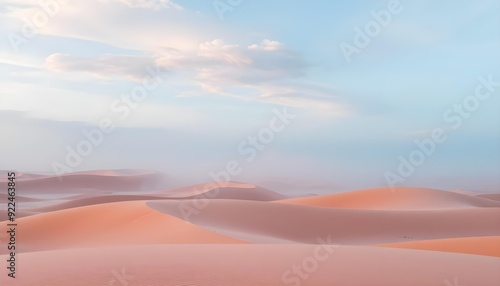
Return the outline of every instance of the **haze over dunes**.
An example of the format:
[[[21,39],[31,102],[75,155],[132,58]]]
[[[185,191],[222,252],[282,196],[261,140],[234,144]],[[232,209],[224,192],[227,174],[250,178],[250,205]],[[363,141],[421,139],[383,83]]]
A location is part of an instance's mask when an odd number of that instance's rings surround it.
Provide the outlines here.
[[[30,177],[19,184],[17,255],[19,268],[17,279],[0,278],[3,285],[107,285],[120,275],[130,279],[130,285],[371,285],[445,285],[446,281],[458,279],[459,285],[497,285],[500,281],[500,202],[484,197],[426,188],[381,188],[307,197],[293,198],[248,183],[228,182],[212,182],[179,188],[147,188],[149,178],[165,180],[154,173],[142,173],[106,171],[93,171],[66,175],[61,183],[56,177]],[[0,266],[5,269],[8,256],[7,248],[2,246]],[[8,220],[0,223],[4,242]],[[43,186],[37,194],[36,182]],[[27,193],[22,185],[29,181]],[[127,188],[125,195],[119,187]]]

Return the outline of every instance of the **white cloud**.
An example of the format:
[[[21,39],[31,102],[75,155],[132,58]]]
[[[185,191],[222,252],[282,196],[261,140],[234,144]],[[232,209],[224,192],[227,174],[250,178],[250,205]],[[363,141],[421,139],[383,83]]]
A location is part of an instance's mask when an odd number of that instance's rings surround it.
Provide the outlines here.
[[[278,41],[273,41],[268,39],[264,39],[260,44],[253,44],[249,46],[249,49],[253,49],[269,51],[274,51],[278,50],[282,48],[282,43],[281,43]]]

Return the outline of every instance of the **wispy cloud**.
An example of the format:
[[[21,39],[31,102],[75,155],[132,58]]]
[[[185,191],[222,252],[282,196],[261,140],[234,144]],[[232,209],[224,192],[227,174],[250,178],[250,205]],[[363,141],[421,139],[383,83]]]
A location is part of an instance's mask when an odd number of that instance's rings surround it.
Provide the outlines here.
[[[45,63],[46,66],[49,70],[57,72],[84,72],[89,73],[98,77],[105,78],[123,77],[132,80],[141,80],[147,67],[154,66],[154,58],[150,56],[122,55],[105,55],[95,58],[87,58],[77,57],[65,54],[55,53],[46,58]]]

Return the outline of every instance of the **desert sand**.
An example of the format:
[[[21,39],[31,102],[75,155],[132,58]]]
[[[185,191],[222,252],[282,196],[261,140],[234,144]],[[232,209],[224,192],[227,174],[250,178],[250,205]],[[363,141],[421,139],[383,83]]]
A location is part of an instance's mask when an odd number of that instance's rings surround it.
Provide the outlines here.
[[[16,278],[7,277],[7,238],[6,196],[1,196],[0,249],[0,285],[131,285],[271,285],[374,285],[446,285],[500,285],[500,202],[497,194],[477,195],[423,188],[381,188],[294,198],[249,183],[237,182],[212,182],[178,188],[168,188],[170,177],[156,172],[125,170],[98,170],[64,175],[62,181],[53,176],[23,174],[18,186]]]

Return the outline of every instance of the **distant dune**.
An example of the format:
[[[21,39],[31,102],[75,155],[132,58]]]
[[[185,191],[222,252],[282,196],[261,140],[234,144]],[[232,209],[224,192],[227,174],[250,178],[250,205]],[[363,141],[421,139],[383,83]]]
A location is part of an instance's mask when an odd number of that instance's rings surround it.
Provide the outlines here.
[[[36,174],[32,173],[20,172],[16,171],[15,174],[17,179],[34,179],[46,177],[50,177],[50,175]],[[0,182],[8,181],[7,180],[9,172],[10,173],[14,171],[10,170],[0,170]]]
[[[200,197],[215,199],[235,199],[244,200],[267,201],[281,200],[287,198],[286,196],[251,184],[232,182],[208,182],[210,183],[194,185],[186,187],[168,190],[161,193],[166,197],[189,199]]]
[[[49,205],[29,208],[29,211],[33,213],[40,213],[105,203],[127,201],[150,200],[163,200],[167,199],[178,200],[211,199],[229,199],[246,200],[267,201],[280,200],[286,198],[286,196],[249,184],[230,182],[223,183],[219,186],[213,183],[196,185],[180,188],[164,191],[149,193],[148,191],[141,195],[119,195],[97,194],[93,193],[66,197],[62,197],[55,196],[56,200],[55,204],[50,204],[50,199],[43,199],[21,198],[22,200],[32,202],[43,201]],[[66,200],[63,202],[57,202],[60,200]]]
[[[132,192],[151,191],[164,188],[169,185],[169,178],[165,174],[157,172],[150,172],[148,173],[140,172],[136,174],[119,175],[115,171],[106,170],[102,171],[98,171],[66,174],[59,177],[55,176],[23,179],[22,177],[18,178],[18,188],[22,194],[79,194],[98,193],[121,192]]]
[[[58,203],[53,205],[33,208],[29,211],[35,212],[39,212],[41,213],[55,211],[74,208],[79,207],[95,205],[115,202],[130,201],[152,200],[165,199],[165,198],[157,196],[139,195],[104,195],[100,196],[96,196],[83,198],[72,199],[62,203]]]
[[[25,196],[16,195],[15,200],[20,203],[29,202],[34,202],[45,201],[45,199],[37,198],[23,197]],[[7,193],[1,193],[0,196],[0,203],[5,204],[9,201],[9,195],[8,197]]]

